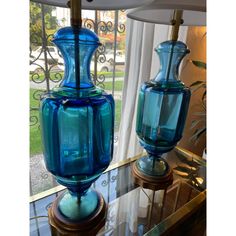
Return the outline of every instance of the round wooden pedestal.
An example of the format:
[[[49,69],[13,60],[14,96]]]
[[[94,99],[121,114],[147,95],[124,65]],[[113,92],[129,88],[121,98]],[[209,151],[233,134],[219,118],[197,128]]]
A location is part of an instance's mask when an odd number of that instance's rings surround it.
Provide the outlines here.
[[[137,162],[134,162],[131,169],[132,169],[132,173],[134,178],[135,185],[136,184],[144,188],[150,189],[154,191],[160,190],[163,189],[167,189],[173,182],[173,172],[171,168],[170,167],[168,171],[165,175],[161,176],[155,176],[147,175],[142,172],[137,168],[136,163]]]
[[[86,235],[91,236],[95,236],[98,231],[105,225],[106,215],[106,204],[102,195],[98,193],[99,199],[99,205],[97,211],[90,217],[83,221],[75,222],[76,221],[71,221],[64,217],[63,216],[60,212],[58,208],[58,204],[60,200],[60,196],[54,201],[52,205],[49,209],[48,211],[49,219],[49,223],[51,227],[52,236],[84,236]]]

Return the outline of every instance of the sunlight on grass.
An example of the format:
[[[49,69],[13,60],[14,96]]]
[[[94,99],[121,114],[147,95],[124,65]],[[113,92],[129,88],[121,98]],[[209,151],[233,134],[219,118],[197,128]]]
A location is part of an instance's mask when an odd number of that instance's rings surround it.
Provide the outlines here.
[[[123,81],[115,81],[114,91],[122,91],[123,85]],[[111,92],[112,88],[112,82],[104,82],[104,89],[106,90],[110,90]]]

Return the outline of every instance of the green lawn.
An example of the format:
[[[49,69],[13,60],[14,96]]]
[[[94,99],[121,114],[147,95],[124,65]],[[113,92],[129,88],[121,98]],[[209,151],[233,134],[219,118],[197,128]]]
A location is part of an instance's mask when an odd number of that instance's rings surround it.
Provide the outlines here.
[[[33,123],[37,123],[34,125],[30,126],[30,155],[33,155],[38,154],[42,152],[41,141],[41,139],[39,127],[39,115],[38,110],[36,110],[39,106],[39,100],[34,99],[34,93],[38,94],[37,90],[35,89],[30,89],[30,108],[34,108],[35,110],[30,112],[30,116],[33,117],[32,120]]]
[[[117,91],[122,91],[123,85],[123,81],[115,81],[115,83],[114,90]],[[112,90],[112,82],[106,82],[102,83],[104,84],[104,89],[107,90]]]
[[[41,136],[39,128],[39,124],[38,124],[34,126],[31,126],[30,129],[30,156],[37,154],[42,153],[41,138]]]
[[[37,154],[42,153],[41,138],[39,127],[39,122],[38,120],[37,124],[30,126],[30,156]],[[115,103],[115,131],[118,131],[121,115],[121,100],[116,100]],[[30,107],[33,108],[38,108],[39,106],[39,100],[34,99],[34,95],[36,92],[36,98],[38,97],[39,93],[36,89],[30,89]],[[35,110],[30,112],[30,115],[35,117],[37,120],[39,115],[37,110]],[[113,82],[106,82],[107,84],[107,86],[111,86],[111,83]],[[116,86],[118,87],[123,83],[119,83],[120,84]],[[123,81],[118,81],[115,83],[121,82]]]
[[[120,100],[115,100],[115,132],[117,132],[119,127],[121,116],[121,111],[122,101]]]
[[[106,79],[107,78],[111,78],[113,76],[113,72],[97,72],[98,77],[100,75],[104,75]],[[124,77],[124,72],[122,71],[116,71],[115,73],[115,77]],[[93,71],[90,72],[93,73]]]

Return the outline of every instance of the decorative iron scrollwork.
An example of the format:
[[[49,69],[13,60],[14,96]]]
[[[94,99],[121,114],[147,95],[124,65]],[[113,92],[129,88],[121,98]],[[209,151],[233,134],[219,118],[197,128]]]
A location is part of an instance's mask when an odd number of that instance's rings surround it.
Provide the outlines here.
[[[117,29],[118,32],[120,33],[124,33],[126,28],[125,25],[126,24],[118,24]]]
[[[38,111],[38,108],[30,108],[30,126],[36,126],[34,125],[38,124],[38,113],[37,115]]]
[[[82,23],[83,26],[88,29],[93,30],[94,30],[95,26],[95,22],[91,19],[84,19]]]

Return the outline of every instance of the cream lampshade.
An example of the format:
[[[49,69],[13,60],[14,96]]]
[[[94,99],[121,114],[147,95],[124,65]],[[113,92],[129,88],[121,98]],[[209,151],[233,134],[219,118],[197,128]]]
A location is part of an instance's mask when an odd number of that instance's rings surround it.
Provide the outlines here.
[[[199,26],[206,25],[206,0],[177,0],[179,1],[173,0],[155,0],[149,4],[129,11],[127,17],[135,20],[153,23],[160,24],[171,24],[171,18],[172,20],[174,10],[183,10],[183,14],[182,17],[183,21],[182,25]]]

